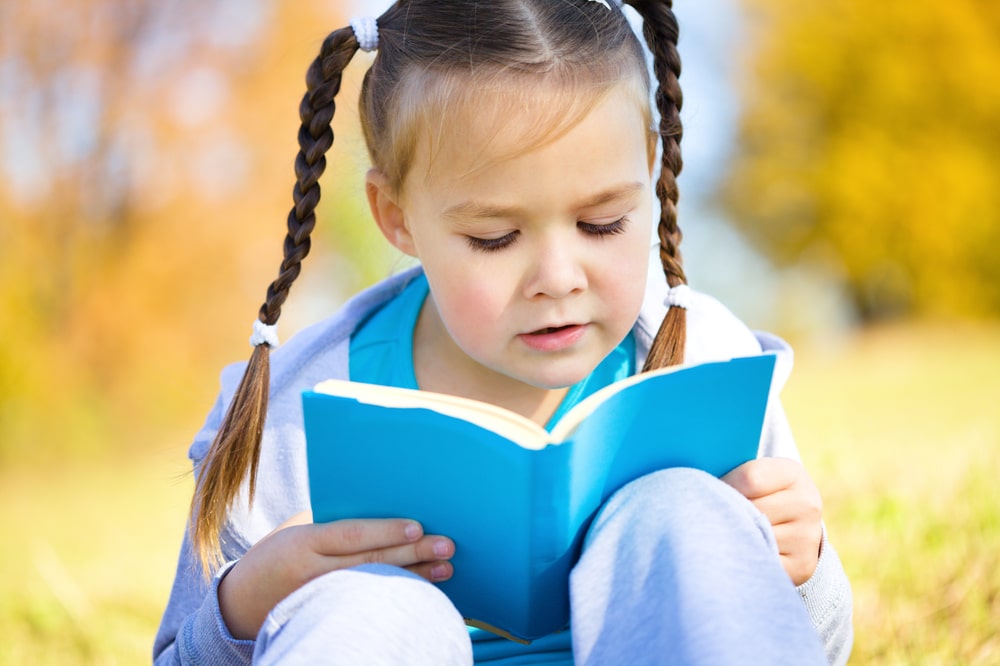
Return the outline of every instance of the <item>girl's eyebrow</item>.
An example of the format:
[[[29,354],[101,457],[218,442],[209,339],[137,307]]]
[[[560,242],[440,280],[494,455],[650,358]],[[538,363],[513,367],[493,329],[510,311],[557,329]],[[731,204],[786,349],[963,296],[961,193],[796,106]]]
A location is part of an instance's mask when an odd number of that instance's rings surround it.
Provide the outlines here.
[[[507,219],[525,216],[525,208],[518,206],[507,206],[490,204],[473,201],[466,201],[449,207],[443,212],[444,216],[462,220],[477,219]],[[634,181],[615,186],[599,192],[584,199],[575,205],[576,208],[588,208],[630,197],[646,189],[647,185],[639,181]]]

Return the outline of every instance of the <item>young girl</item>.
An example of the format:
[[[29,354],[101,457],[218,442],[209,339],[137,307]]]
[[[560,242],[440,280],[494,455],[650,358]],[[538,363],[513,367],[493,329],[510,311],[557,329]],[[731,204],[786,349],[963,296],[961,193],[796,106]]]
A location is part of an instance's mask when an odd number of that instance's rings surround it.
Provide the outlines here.
[[[852,640],[850,586],[822,527],[819,494],[802,466],[777,399],[770,405],[759,457],[720,479],[687,468],[659,471],[625,486],[597,513],[570,579],[572,625],[526,646],[466,626],[446,597],[431,583],[451,578],[455,543],[407,518],[310,523],[300,393],[332,376],[461,395],[506,407],[545,425],[601,386],[644,369],[775,351],[786,374],[791,354],[777,338],[752,334],[716,301],[687,289],[678,249],[676,176],[681,169],[677,29],[670,1],[631,0],[654,58],[659,126],[654,129],[645,56],[619,5],[609,0],[400,0],[376,20],[359,20],[329,35],[308,72],[294,194],[281,268],[255,323],[251,363],[223,371],[221,396],[190,450],[198,483],[173,589],[154,647],[156,664],[317,663],[358,664],[560,663],[805,664],[846,662]],[[420,260],[417,267],[359,294],[338,313],[277,348],[274,324],[309,247],[341,73],[359,49],[378,51],[361,90],[361,116],[372,163],[365,185],[373,217],[390,244]],[[665,276],[647,273],[654,191],[659,201],[659,257]],[[664,394],[662,413],[648,415],[670,430],[671,396]]]

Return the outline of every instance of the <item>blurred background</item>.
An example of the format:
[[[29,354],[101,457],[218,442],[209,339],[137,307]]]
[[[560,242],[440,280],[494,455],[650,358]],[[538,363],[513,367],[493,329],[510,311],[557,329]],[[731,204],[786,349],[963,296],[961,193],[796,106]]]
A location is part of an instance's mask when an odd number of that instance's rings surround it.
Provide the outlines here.
[[[693,286],[718,296],[752,327],[773,330],[797,345],[797,369],[783,396],[806,463],[825,495],[827,527],[853,581],[857,664],[1000,664],[1000,492],[1000,201],[1000,4],[985,1],[705,0],[680,5],[685,167],[681,182],[685,261]],[[290,195],[304,73],[325,35],[356,13],[378,14],[388,3],[251,0],[27,0],[0,2],[0,495],[0,664],[127,664],[148,662],[152,639],[169,590],[192,486],[185,449],[215,397],[219,368],[249,355],[246,339],[268,282],[276,275]],[[334,311],[347,296],[398,268],[400,261],[377,236],[362,199],[365,156],[355,113],[358,85],[370,56],[359,53],[342,87],[314,250],[282,316],[282,337]]]

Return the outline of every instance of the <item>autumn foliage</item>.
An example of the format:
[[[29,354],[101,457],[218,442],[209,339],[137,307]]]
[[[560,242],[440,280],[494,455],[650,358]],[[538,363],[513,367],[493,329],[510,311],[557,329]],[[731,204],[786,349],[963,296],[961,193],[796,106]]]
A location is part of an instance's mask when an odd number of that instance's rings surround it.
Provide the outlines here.
[[[983,0],[866,2],[862,0],[743,0],[751,19],[741,84],[744,107],[737,156],[726,185],[725,206],[742,231],[769,256],[784,264],[801,262],[817,264],[844,285],[865,320],[905,314],[995,316],[1000,314],[1000,29],[1000,4]]]
[[[247,359],[250,326],[280,263],[285,220],[291,204],[299,101],[305,89],[305,70],[326,33],[346,23],[339,3],[305,2],[287,3],[186,0],[171,3],[91,0],[71,3],[0,2],[0,370],[0,463],[18,458],[47,459],[73,452],[86,455],[96,449],[141,451],[184,442],[201,425],[189,415],[206,413],[217,390],[216,375],[223,363]],[[361,61],[349,73],[335,125],[338,135],[324,183],[328,197],[321,209],[316,250],[283,318],[283,334],[327,314],[343,296],[386,269],[362,202],[363,151],[355,111]]]

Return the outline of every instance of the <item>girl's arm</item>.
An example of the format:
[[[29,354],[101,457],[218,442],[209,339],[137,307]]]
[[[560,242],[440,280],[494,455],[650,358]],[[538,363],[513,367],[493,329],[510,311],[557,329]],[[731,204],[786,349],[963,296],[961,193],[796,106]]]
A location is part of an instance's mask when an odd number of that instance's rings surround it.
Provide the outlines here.
[[[252,547],[229,571],[217,587],[221,614],[231,634],[238,639],[254,639],[270,610],[281,600],[310,581],[327,573],[364,564],[379,563],[402,567],[433,582],[440,582],[451,577],[453,570],[448,559],[453,556],[455,548],[452,540],[439,536],[424,536],[422,526],[413,520],[397,519],[369,520],[346,520],[314,525],[308,512],[295,516]]]
[[[254,645],[255,630],[276,602],[306,581],[328,571],[377,560],[403,566],[425,577],[452,575],[448,561],[455,549],[448,538],[425,536],[419,528],[416,539],[406,534],[409,521],[360,521],[356,524],[299,525],[308,518],[300,515],[263,537],[251,537],[250,520],[239,511],[233,530],[223,535],[223,543],[228,544],[226,556],[230,561],[211,580],[206,578],[189,539],[190,524],[185,532],[172,589],[154,644],[153,655],[156,664],[249,664]],[[305,503],[292,489],[304,487],[305,481],[295,464],[291,473],[266,476],[268,487],[277,491],[267,494],[258,489],[256,527],[268,522],[268,516],[277,516],[259,535],[281,522],[280,516],[295,513]],[[228,381],[224,370],[223,390],[188,452],[196,470],[220,423],[233,381]],[[228,599],[235,600],[242,594],[257,598],[246,613],[222,613]],[[264,451],[280,450],[285,459],[294,451],[304,448],[302,443],[285,439]],[[272,577],[294,560],[303,568],[293,577],[285,577],[276,582]],[[396,536],[384,536],[386,523],[397,525]],[[443,543],[445,556],[438,556],[433,549]],[[266,589],[266,598],[257,594]],[[271,411],[276,417],[285,414]],[[295,397],[300,392],[296,384]]]
[[[448,559],[454,554],[454,543],[445,537],[424,535],[421,526],[412,520],[397,519],[340,521],[313,525],[309,514],[299,514],[253,546],[238,560],[224,566],[209,584],[203,577],[186,538],[172,594],[154,645],[154,664],[241,664],[250,662],[256,635],[270,610],[282,599],[311,580],[330,572],[362,564],[377,562],[400,566],[435,582],[449,579],[453,571]]]

